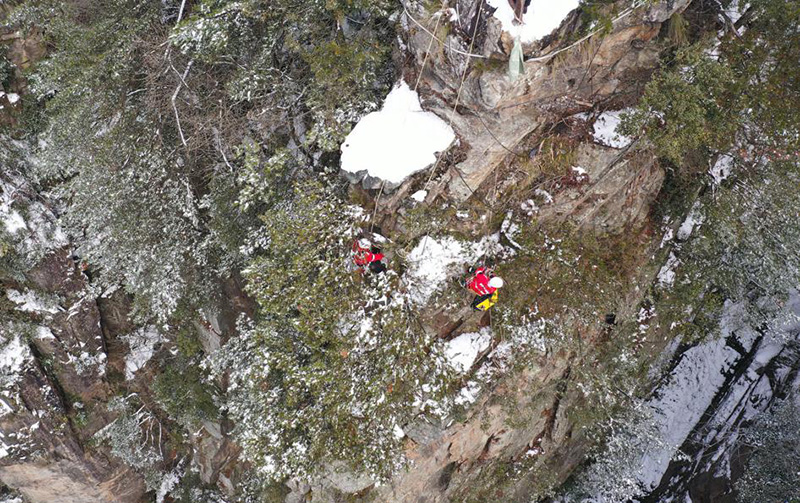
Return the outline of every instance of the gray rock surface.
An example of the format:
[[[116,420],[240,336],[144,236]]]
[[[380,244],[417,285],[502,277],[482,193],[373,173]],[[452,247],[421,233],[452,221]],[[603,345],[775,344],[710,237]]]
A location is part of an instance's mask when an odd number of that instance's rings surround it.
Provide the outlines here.
[[[472,51],[488,59],[473,58],[461,88],[458,111],[452,112],[467,57],[436,44],[423,71],[419,91],[425,107],[451,123],[465,152],[465,158],[439,180],[436,190],[457,201],[465,200],[481,187],[491,173],[510,155],[509,151],[529,135],[543,133],[542,129],[568,115],[629,95],[633,95],[657,66],[660,52],[654,40],[664,22],[687,7],[691,0],[679,0],[671,2],[660,2],[651,8],[640,8],[616,23],[613,31],[605,36],[596,35],[581,45],[542,61],[536,60],[568,46],[565,35],[581,26],[578,17],[568,18],[554,37],[546,38],[542,47],[538,42],[526,47],[525,74],[513,83],[505,75],[510,43],[500,32],[499,24],[492,18],[479,24],[479,32],[486,42]],[[430,42],[430,35],[411,20],[405,20],[407,43],[415,61],[406,78],[420,71]],[[415,0],[404,0],[404,4],[418,22],[428,26],[431,12],[426,12]],[[474,4],[462,0],[459,4],[462,22],[473,19]],[[469,49],[469,40],[452,35],[447,40],[448,45],[465,52]]]

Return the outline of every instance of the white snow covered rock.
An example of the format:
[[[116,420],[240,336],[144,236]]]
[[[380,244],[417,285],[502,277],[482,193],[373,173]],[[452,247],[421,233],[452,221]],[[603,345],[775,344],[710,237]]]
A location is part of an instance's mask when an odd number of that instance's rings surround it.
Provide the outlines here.
[[[436,161],[436,153],[445,151],[456,138],[452,128],[436,115],[422,110],[418,94],[401,80],[388,95],[381,110],[369,114],[362,118],[345,140],[341,147],[341,167],[345,174],[355,174],[347,177],[354,182],[360,182],[366,178],[371,188],[378,186],[383,182],[374,183],[374,179],[385,181],[388,188],[396,187],[407,177],[426,168]]]
[[[579,0],[532,0],[523,18],[523,23],[517,22],[512,8],[507,0],[487,0],[488,5],[496,9],[493,16],[501,22],[503,30],[510,34],[512,38],[519,37],[522,43],[530,43],[545,37],[558,28],[570,12],[579,6]]]
[[[486,328],[477,333],[468,333],[462,334],[448,342],[445,347],[445,352],[449,364],[459,373],[467,372],[472,366],[480,353],[484,351],[490,346],[492,338],[491,331]]]
[[[593,126],[593,134],[595,142],[607,146],[618,149],[626,148],[634,139],[621,135],[617,130],[621,122],[621,115],[628,110],[621,110],[619,111],[607,111],[598,116]]]

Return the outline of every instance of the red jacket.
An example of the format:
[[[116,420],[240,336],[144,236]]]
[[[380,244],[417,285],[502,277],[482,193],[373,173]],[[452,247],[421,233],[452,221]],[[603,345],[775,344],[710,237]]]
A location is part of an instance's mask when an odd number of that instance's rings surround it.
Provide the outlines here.
[[[468,283],[468,288],[479,295],[484,295],[493,294],[497,289],[488,285],[490,277],[487,273],[491,274],[486,267],[481,267],[476,270],[472,280]]]
[[[381,253],[372,253],[370,249],[364,248],[359,245],[356,241],[353,246],[354,257],[354,261],[357,266],[361,267],[369,265],[370,263],[379,261],[383,259],[384,255]]]

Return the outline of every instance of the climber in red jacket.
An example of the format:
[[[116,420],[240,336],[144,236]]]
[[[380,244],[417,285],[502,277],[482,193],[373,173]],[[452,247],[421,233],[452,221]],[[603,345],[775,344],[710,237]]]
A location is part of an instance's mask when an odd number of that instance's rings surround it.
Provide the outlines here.
[[[363,271],[365,267],[375,274],[383,273],[386,269],[386,265],[382,261],[385,257],[376,246],[372,245],[369,240],[363,238],[355,241],[352,247],[353,255],[353,259],[356,265]]]
[[[492,307],[498,301],[498,290],[504,286],[504,281],[499,276],[495,276],[492,270],[484,266],[474,269],[472,278],[467,283],[467,288],[477,294],[471,305],[476,310],[486,311]]]

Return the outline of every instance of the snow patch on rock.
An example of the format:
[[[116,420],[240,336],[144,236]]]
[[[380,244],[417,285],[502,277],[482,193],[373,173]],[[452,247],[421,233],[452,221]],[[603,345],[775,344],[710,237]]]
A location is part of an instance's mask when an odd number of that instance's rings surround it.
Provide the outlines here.
[[[467,405],[475,402],[479,395],[481,388],[480,384],[476,381],[470,380],[460,391],[458,395],[455,397],[454,402],[458,405]]]
[[[619,149],[627,147],[633,140],[616,132],[621,120],[621,114],[628,110],[621,110],[619,111],[607,111],[600,115],[596,120],[593,126],[595,142],[611,147]]]
[[[130,380],[134,378],[137,371],[144,367],[151,358],[155,352],[155,346],[164,341],[163,337],[154,326],[146,326],[129,335],[120,338],[127,342],[130,348],[130,352],[125,359],[125,366],[126,380]]]
[[[695,228],[699,227],[704,222],[704,216],[699,213],[699,204],[695,204],[695,206],[688,216],[682,223],[677,232],[677,239],[680,241],[686,241],[691,235]]]
[[[101,377],[105,375],[107,357],[105,353],[101,352],[93,354],[83,350],[77,357],[69,353],[67,364],[73,367],[78,375],[87,375],[95,374]]]
[[[728,154],[720,155],[708,173],[712,176],[715,185],[719,185],[723,181],[730,176],[733,166],[734,158]]]
[[[176,469],[166,474],[162,479],[156,492],[156,503],[163,503],[166,497],[178,484],[183,475],[182,462]]]
[[[674,253],[670,251],[670,255],[665,265],[660,270],[658,274],[658,282],[660,287],[667,288],[673,286],[676,274],[675,271],[680,263],[680,261]]]
[[[19,196],[20,188],[27,188],[27,182],[20,178],[12,178],[11,183],[0,179],[0,223],[13,238],[15,249],[22,255],[32,262],[36,262],[44,256],[47,252],[64,246],[69,242],[66,235],[57,223],[54,215],[42,202],[34,201],[26,201],[24,197],[21,204]]]
[[[20,230],[26,229],[27,227],[23,218],[17,211],[13,210],[9,210],[3,217],[3,221],[6,229],[10,234],[13,234]]]
[[[674,237],[674,231],[672,227],[667,227],[665,232],[662,238],[659,248],[664,248],[664,246],[670,242]]]
[[[9,289],[6,293],[8,299],[18,305],[16,309],[25,312],[56,314],[63,309],[38,297],[34,291],[28,291],[23,293],[13,289]]]
[[[412,174],[424,169],[436,161],[436,153],[445,151],[456,137],[453,129],[440,118],[431,112],[423,111],[417,92],[411,89],[404,81],[400,81],[388,95],[381,110],[369,114],[362,118],[345,140],[341,147],[341,166],[343,170],[352,173],[366,172],[371,176],[393,183],[399,183]]]
[[[0,370],[5,374],[14,374],[19,372],[30,355],[28,347],[22,344],[19,336],[14,336],[0,351]]]
[[[507,0],[487,0],[488,5],[496,9],[493,16],[500,21],[503,30],[515,38],[519,37],[522,43],[529,43],[540,39],[550,34],[561,25],[567,15],[579,6],[579,0],[533,0],[529,6],[523,18],[523,24],[516,21],[514,11]]]
[[[54,335],[50,328],[45,326],[38,326],[37,331],[36,338],[40,340],[55,339]]]
[[[477,333],[468,333],[462,334],[446,343],[445,348],[445,353],[448,362],[454,369],[460,373],[467,372],[475,361],[478,355],[489,347],[492,339],[491,330],[485,328]]]
[[[23,343],[19,335],[14,335],[8,338],[8,334],[2,334],[7,337],[5,340],[0,340],[0,393],[3,398],[0,402],[0,417],[15,412],[9,403],[16,401],[19,392],[18,385],[20,379],[20,375],[27,362],[32,361],[32,356],[29,347]],[[3,448],[4,444],[0,443],[0,459],[6,454]]]
[[[449,236],[436,239],[425,235],[407,257],[408,268],[404,276],[404,281],[412,295],[413,303],[424,304],[451,277],[459,274],[465,264],[475,262],[490,249],[496,249],[499,245],[499,234],[486,237],[478,243],[463,242]]]

